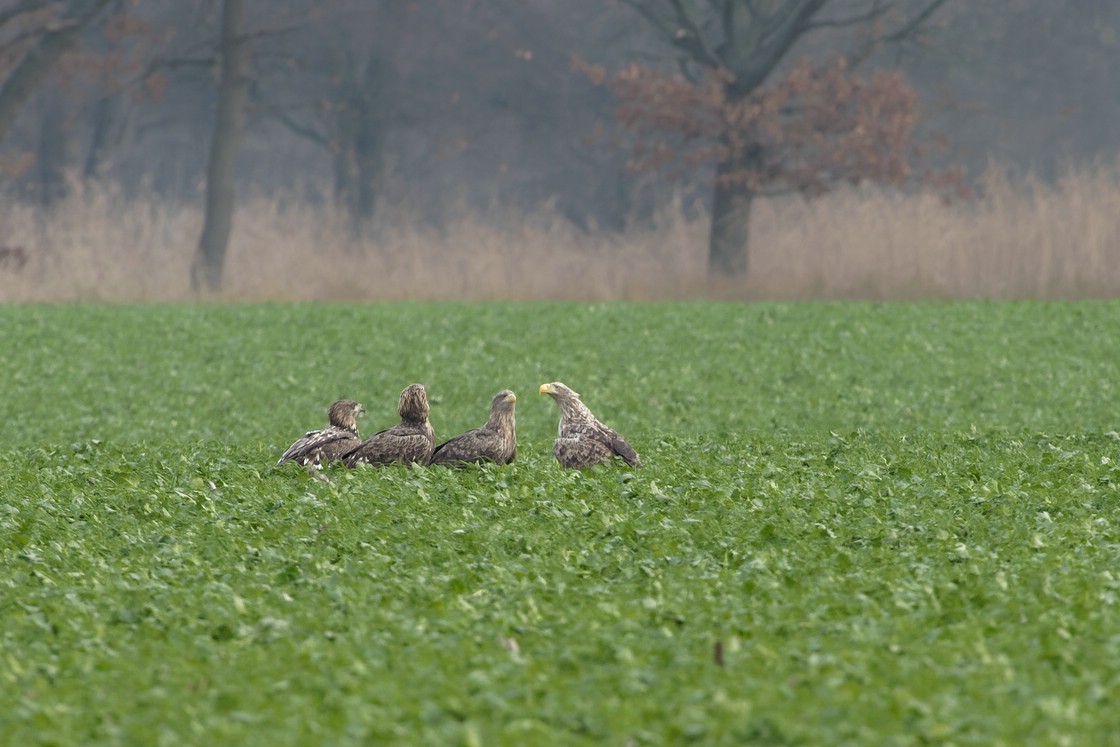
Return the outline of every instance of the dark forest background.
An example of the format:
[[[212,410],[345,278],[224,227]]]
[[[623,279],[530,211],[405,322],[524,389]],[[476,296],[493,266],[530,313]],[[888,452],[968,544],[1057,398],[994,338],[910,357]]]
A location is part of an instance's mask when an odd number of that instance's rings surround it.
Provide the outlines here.
[[[618,125],[618,93],[588,74],[590,67],[612,72],[634,65],[699,82],[696,59],[685,42],[719,38],[722,11],[816,5],[813,33],[797,33],[765,81],[771,85],[803,59],[823,63],[859,49],[861,73],[900,70],[918,100],[917,136],[938,146],[928,156],[936,165],[959,166],[972,186],[993,162],[1011,176],[1053,181],[1083,165],[1115,161],[1120,143],[1120,4],[1112,0],[972,2],[968,0],[819,0],[496,0],[1,0],[0,10],[0,189],[5,199],[52,209],[81,184],[110,184],[125,195],[198,206],[231,198],[212,191],[216,126],[229,102],[237,103],[239,137],[230,152],[236,198],[268,197],[289,204],[339,206],[355,236],[372,237],[401,220],[438,230],[467,211],[484,216],[509,216],[550,209],[584,232],[624,232],[653,222],[673,199],[711,210],[712,167],[701,163],[676,173],[628,168],[641,133]],[[241,14],[230,37],[231,7]]]

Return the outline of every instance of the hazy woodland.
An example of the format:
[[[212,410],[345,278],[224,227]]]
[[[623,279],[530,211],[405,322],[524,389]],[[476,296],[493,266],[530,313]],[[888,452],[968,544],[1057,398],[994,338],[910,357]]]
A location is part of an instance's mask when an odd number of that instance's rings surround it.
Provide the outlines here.
[[[756,199],[751,213],[749,271],[742,277],[713,277],[707,272],[712,170],[634,172],[627,169],[635,139],[615,122],[617,98],[572,65],[573,56],[612,71],[636,62],[672,72],[681,56],[634,8],[658,2],[446,0],[315,3],[287,1],[245,4],[245,37],[253,39],[245,117],[236,159],[236,201],[219,299],[432,299],[921,298],[1110,296],[1120,290],[1120,170],[1116,127],[1120,104],[1112,73],[1120,59],[1120,5],[1102,0],[1067,6],[1032,0],[989,6],[946,0],[912,39],[884,46],[863,62],[862,72],[901,69],[921,102],[917,135],[945,144],[931,156],[935,165],[961,166],[974,195],[962,200],[912,186],[847,185],[811,200],[796,194]],[[208,153],[216,110],[221,2],[108,1],[29,97],[0,141],[0,251],[0,301],[181,300],[197,297],[190,276],[205,220]],[[69,0],[0,24],[0,82],[10,75],[51,15],[83,4]],[[823,60],[847,52],[863,28],[807,35],[793,46],[776,74],[801,58]],[[868,5],[860,0],[833,0],[826,15],[835,21]],[[903,15],[921,5],[919,0],[885,4]],[[28,4],[4,0],[0,21]]]

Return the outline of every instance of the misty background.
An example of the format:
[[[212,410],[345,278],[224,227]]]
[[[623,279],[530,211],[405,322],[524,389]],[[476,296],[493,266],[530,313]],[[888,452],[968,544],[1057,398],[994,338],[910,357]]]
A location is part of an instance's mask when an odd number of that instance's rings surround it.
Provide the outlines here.
[[[237,205],[271,204],[276,216],[330,208],[329,230],[343,256],[367,254],[403,225],[441,242],[434,256],[473,249],[446,239],[463,221],[506,229],[545,213],[564,224],[564,247],[587,238],[593,256],[633,235],[665,234],[664,210],[676,210],[680,221],[702,220],[710,199],[711,174],[701,169],[677,177],[628,171],[632,141],[615,123],[616,97],[573,65],[574,58],[612,71],[634,63],[675,71],[681,54],[632,4],[618,0],[247,0],[242,33],[252,40],[244,122],[235,160]],[[42,224],[96,184],[115,196],[104,207],[110,215],[128,201],[202,209],[217,105],[223,3],[212,0],[113,0],[100,4],[75,43],[34,87],[0,141],[0,246],[21,246],[28,255],[63,251]],[[994,4],[947,0],[911,39],[881,48],[863,64],[863,70],[901,69],[920,97],[922,131],[945,143],[936,160],[961,166],[980,194],[994,167],[1010,185],[1029,181],[1036,194],[1085,169],[1114,169],[1120,149],[1120,4],[1112,0],[1011,0]],[[0,81],[7,82],[45,27],[80,2],[4,0],[0,4]],[[804,57],[823,61],[845,52],[857,27],[800,38],[781,64],[783,70]],[[860,11],[864,0],[833,0],[830,18]],[[785,208],[762,208],[758,233]],[[686,227],[679,229],[681,243],[704,241]],[[160,235],[188,241],[163,224]],[[289,262],[300,253],[294,248],[275,260]],[[400,242],[380,251],[409,252]],[[234,212],[234,243],[243,226]],[[37,229],[19,222],[33,213]]]

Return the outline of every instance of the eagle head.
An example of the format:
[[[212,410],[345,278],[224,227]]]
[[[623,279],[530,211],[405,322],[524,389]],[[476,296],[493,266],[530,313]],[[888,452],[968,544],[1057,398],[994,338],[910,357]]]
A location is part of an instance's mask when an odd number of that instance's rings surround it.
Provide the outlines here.
[[[507,388],[495,394],[491,402],[492,411],[500,411],[498,410],[511,411],[514,409],[517,399],[515,393]]]
[[[542,384],[539,389],[539,394],[546,394],[558,401],[563,400],[579,399],[580,395],[561,382],[554,382]]]
[[[400,395],[398,413],[402,420],[411,421],[423,421],[427,419],[429,412],[429,404],[425,388],[422,384],[414,383],[405,388]]]
[[[364,406],[360,403],[347,399],[342,399],[333,403],[328,410],[328,416],[330,425],[356,432],[357,428],[357,417],[365,412]]]

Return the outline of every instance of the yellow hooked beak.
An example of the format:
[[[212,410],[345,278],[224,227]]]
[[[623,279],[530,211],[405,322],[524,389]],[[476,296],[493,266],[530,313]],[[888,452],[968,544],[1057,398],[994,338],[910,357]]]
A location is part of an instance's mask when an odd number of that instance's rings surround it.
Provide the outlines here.
[[[550,394],[552,390],[550,385],[546,383],[547,384],[542,384],[539,388],[539,394]]]

